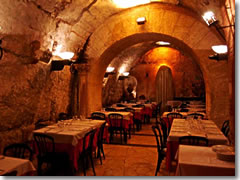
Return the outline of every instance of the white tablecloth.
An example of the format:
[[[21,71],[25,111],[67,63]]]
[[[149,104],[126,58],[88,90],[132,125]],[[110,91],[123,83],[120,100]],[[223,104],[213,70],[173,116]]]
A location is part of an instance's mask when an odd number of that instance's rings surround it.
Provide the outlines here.
[[[96,129],[100,127],[105,121],[99,120],[65,120],[61,123],[64,123],[64,126],[65,127],[60,127],[59,128],[59,123],[57,124],[52,125],[33,131],[33,133],[43,133],[52,136],[54,139],[55,143],[60,143],[71,144],[74,146],[78,144],[79,139],[82,139],[86,133],[92,130],[92,129]],[[60,124],[61,125],[63,125],[63,124]]]
[[[37,170],[35,168],[32,163],[32,162],[26,159],[15,158],[13,157],[1,156],[0,161],[0,176],[5,176],[3,175],[7,173],[16,170],[17,172],[17,176],[24,175],[29,172],[33,172]]]
[[[185,145],[181,145],[179,146],[178,157],[178,164],[176,174],[178,176],[234,176],[235,174],[235,163],[233,162],[223,161],[218,159],[216,153],[217,152],[212,151],[212,147],[191,146]]]

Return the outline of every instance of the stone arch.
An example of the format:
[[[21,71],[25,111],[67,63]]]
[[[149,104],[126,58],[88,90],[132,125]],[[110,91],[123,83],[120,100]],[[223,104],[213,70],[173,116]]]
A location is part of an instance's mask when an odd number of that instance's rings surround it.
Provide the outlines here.
[[[223,44],[224,42],[215,29],[209,28],[197,14],[189,10],[182,7],[167,4],[157,3],[151,3],[122,11],[122,12],[111,17],[102,24],[92,35],[87,53],[89,56],[91,67],[88,76],[88,101],[89,105],[88,109],[88,113],[101,107],[101,94],[102,80],[107,66],[116,55],[126,48],[138,43],[148,41],[156,41],[161,40],[171,42],[174,46],[179,47],[181,51],[190,56],[196,61],[202,71],[205,83],[207,112],[208,117],[217,121],[219,126],[222,122],[221,119],[229,115],[228,104],[228,89],[227,66],[227,61],[216,62],[208,59],[208,56],[212,53],[211,46],[218,44]],[[136,21],[137,17],[141,17],[145,16],[147,20],[146,24],[142,25],[137,25]],[[217,90],[221,87],[221,92]]]

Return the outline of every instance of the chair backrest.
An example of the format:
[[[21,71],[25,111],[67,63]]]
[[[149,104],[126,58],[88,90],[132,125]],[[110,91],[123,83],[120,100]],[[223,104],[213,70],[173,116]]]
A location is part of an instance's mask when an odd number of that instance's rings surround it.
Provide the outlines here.
[[[114,112],[118,111],[114,108],[108,107],[104,109],[106,110],[104,111],[112,111]]]
[[[229,130],[230,132],[229,120],[228,120],[224,121],[224,122],[222,126],[221,130],[225,136],[228,136]]]
[[[164,142],[163,137],[161,131],[158,125],[153,125],[152,128],[152,132],[153,130],[156,139],[158,150],[158,152],[161,152],[163,150],[164,146],[164,144],[163,140]]]
[[[69,115],[67,113],[61,112],[60,114],[59,112],[58,119],[59,120],[65,120],[69,119]]]
[[[200,119],[198,118],[203,119],[204,117],[204,115],[199,113],[190,113],[192,114],[188,114],[187,117],[192,117],[194,119]]]
[[[183,136],[179,138],[179,144],[191,145],[202,146],[208,146],[208,139],[204,137],[196,136]]]
[[[164,142],[164,145],[166,145],[168,136],[169,134],[168,129],[166,123],[163,119],[160,119],[160,125],[162,130]]]
[[[123,127],[123,123],[122,125],[123,121],[123,115],[122,115],[118,113],[110,113],[108,116],[110,127],[117,127],[122,128]]]
[[[96,132],[96,129],[95,129],[93,130],[92,130],[85,134],[84,138],[83,139],[83,151],[92,150],[93,148],[94,137]]]
[[[128,112],[132,112],[134,115],[135,111],[133,108],[126,107],[128,108],[125,108],[125,111]]]
[[[48,153],[51,152],[55,152],[55,147],[54,138],[48,135],[39,133],[34,133],[33,136],[35,141],[37,145],[38,151],[38,155],[40,156],[44,156]]]
[[[183,117],[182,114],[175,112],[170,112],[172,113],[168,113],[167,116],[169,118],[182,118]]]
[[[102,143],[103,140],[104,130],[106,123],[105,121],[101,126],[99,131],[98,138],[98,142],[101,143]]]
[[[183,103],[178,107],[183,108],[187,108],[187,104]]]
[[[93,112],[91,115],[91,119],[104,120],[106,119],[105,114],[100,112]]]
[[[31,148],[26,144],[22,143],[15,143],[10,145],[9,145],[4,148],[4,150],[3,155],[7,156],[20,158],[25,159],[30,159],[28,160],[32,161],[33,152]]]

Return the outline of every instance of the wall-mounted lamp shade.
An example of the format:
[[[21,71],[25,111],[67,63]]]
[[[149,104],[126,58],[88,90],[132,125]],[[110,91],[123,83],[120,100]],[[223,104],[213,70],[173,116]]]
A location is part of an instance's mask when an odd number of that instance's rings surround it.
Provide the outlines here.
[[[212,46],[212,50],[217,53],[219,54],[223,54],[228,52],[228,49],[226,45],[214,45],[216,46]]]
[[[128,76],[129,74],[129,72],[123,72],[123,76]]]
[[[141,17],[137,18],[136,22],[137,20],[137,24],[140,24],[138,25],[143,24],[146,22],[146,18],[144,17]]]
[[[107,68],[106,72],[111,73],[109,72],[113,72],[115,68],[113,67],[107,67]]]
[[[169,45],[171,44],[169,42],[161,41],[157,41],[156,43],[157,45],[161,45],[163,46],[166,45],[164,46]]]
[[[121,8],[126,8],[133,7],[138,5],[150,3],[150,0],[112,0],[115,5]]]
[[[204,20],[207,24],[209,26],[215,22],[217,21],[215,15],[212,11],[209,11],[207,12],[202,16]]]
[[[58,53],[58,56],[62,58],[63,59],[71,59],[74,55],[74,53],[72,52],[60,52],[62,53]]]

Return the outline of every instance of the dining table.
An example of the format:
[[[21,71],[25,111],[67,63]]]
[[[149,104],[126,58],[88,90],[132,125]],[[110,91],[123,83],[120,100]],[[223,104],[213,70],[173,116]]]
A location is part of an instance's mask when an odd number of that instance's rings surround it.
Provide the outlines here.
[[[25,176],[34,175],[36,172],[36,170],[34,166],[31,161],[27,159],[23,159],[19,158],[6,156],[2,155],[0,155],[0,176],[4,176],[7,173],[9,173],[13,171],[15,171],[18,173],[15,175],[20,176]]]
[[[179,145],[178,156],[177,154],[178,161],[177,165],[176,176],[235,176],[235,163],[236,162],[223,159],[219,159],[216,152],[213,149],[213,147],[196,146],[186,145]]]
[[[85,135],[85,134],[94,129],[98,132],[101,126],[105,121],[106,120],[95,120],[83,118],[83,119],[78,118],[76,119],[72,119],[61,121],[55,124],[47,126],[43,128],[36,130],[33,131],[33,133],[39,133],[46,134],[53,137],[54,138],[55,146],[55,151],[60,152],[65,152],[69,154],[70,159],[73,163],[74,168],[78,171],[78,161],[79,155],[82,151],[83,147],[83,139]],[[96,145],[97,137],[95,136],[94,141],[95,147]]]
[[[229,144],[228,138],[224,136],[224,135],[217,126],[212,120],[206,120],[187,118],[189,119],[179,119],[175,118],[173,121],[169,135],[167,139],[167,145],[166,162],[166,166],[167,170],[171,170],[171,164],[175,157],[179,144],[179,138],[183,136],[195,136],[206,137],[208,140],[208,144],[209,146],[216,145],[224,145]]]

